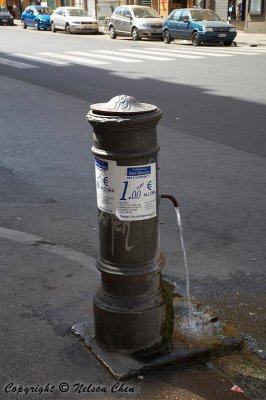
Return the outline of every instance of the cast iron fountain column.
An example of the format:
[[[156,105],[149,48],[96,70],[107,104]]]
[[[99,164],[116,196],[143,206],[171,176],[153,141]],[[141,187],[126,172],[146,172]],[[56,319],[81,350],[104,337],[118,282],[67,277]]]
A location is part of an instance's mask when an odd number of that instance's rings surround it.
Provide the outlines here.
[[[172,315],[172,302],[161,287],[161,272],[159,238],[158,205],[159,201],[157,177],[157,155],[159,150],[156,127],[162,113],[156,106],[137,102],[133,97],[122,95],[113,98],[107,103],[94,104],[90,108],[87,118],[94,130],[92,151],[95,157],[96,185],[99,227],[100,252],[96,265],[101,273],[101,285],[94,298],[94,318],[95,338],[98,345],[103,349],[131,354],[145,352],[154,353],[166,346],[171,337]]]

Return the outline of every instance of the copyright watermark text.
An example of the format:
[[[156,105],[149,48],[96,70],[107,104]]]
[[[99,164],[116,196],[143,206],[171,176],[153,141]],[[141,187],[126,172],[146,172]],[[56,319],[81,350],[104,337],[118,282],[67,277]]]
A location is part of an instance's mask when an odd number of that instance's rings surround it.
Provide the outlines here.
[[[107,386],[90,383],[85,384],[80,382],[72,383],[62,382],[58,384],[47,383],[42,385],[41,384],[31,385],[21,385],[13,382],[9,382],[4,388],[4,392],[8,394],[25,395],[34,393],[40,395],[44,395],[49,393],[53,393],[58,391],[62,393],[79,393],[77,394],[86,393],[135,393],[135,387],[127,385],[124,383],[118,382],[111,386]]]

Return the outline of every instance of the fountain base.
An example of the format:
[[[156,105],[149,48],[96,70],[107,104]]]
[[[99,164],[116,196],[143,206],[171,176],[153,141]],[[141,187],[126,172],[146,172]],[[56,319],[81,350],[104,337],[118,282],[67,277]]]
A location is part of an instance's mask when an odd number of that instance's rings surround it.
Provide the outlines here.
[[[242,349],[243,343],[243,337],[238,333],[236,329],[224,322],[220,321],[207,309],[203,307],[201,303],[194,301],[190,304],[186,299],[181,297],[177,294],[173,294],[174,319],[174,323],[171,349],[166,353],[158,355],[152,358],[142,356],[141,358],[103,350],[97,344],[94,337],[94,331],[93,322],[89,321],[72,326],[72,333],[84,339],[86,345],[91,351],[108,369],[115,378],[119,379],[123,379],[133,376],[137,376],[146,371],[160,368],[164,366],[175,364],[181,366],[205,362]],[[191,313],[188,318],[188,309]]]

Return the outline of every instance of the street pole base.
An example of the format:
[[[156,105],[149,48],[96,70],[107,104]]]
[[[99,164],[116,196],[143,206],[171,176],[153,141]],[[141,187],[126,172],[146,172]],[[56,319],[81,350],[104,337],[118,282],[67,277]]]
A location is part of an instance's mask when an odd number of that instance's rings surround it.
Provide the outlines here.
[[[97,345],[94,335],[94,322],[91,320],[75,325],[71,328],[72,333],[80,337],[84,340],[86,345],[91,351],[104,365],[116,379],[125,379],[133,376],[137,376],[147,371],[160,368],[174,364],[184,366],[190,364],[202,363],[242,349],[243,343],[243,337],[230,325],[221,321],[208,310],[207,310],[199,303],[193,300],[191,304],[184,298],[177,295],[173,300],[174,308],[174,325],[171,348],[167,353],[154,355],[152,358],[144,355],[138,356],[128,355],[117,352],[106,351]]]

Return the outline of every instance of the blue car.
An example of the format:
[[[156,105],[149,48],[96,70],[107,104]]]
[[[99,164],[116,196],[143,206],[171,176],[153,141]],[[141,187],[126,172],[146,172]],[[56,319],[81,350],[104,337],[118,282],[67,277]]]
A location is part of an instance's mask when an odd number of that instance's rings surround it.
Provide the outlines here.
[[[46,30],[50,30],[50,17],[53,12],[54,11],[50,8],[45,6],[37,6],[31,5],[33,6],[28,6],[23,12],[21,16],[21,21],[23,29],[26,29],[28,26],[33,27],[37,30],[43,29]]]
[[[169,44],[173,39],[190,40],[192,41],[192,45],[198,46],[202,43],[222,43],[226,46],[230,46],[233,42],[237,34],[236,29],[234,26],[223,21],[211,10],[207,9],[189,8],[184,9],[176,9],[172,11],[165,21],[163,27],[163,37],[164,43]]]

